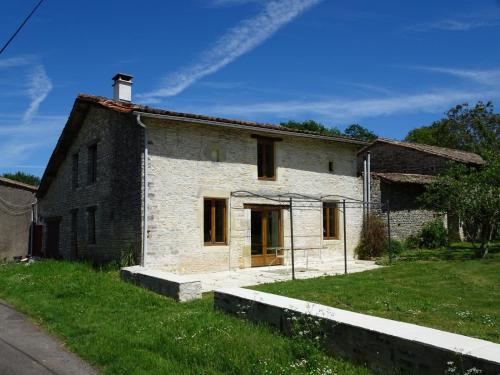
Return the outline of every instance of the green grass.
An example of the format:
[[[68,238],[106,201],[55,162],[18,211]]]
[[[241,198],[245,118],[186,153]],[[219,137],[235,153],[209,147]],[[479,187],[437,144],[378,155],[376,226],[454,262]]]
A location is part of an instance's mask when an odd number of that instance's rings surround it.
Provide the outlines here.
[[[282,374],[304,373],[369,374],[366,369],[354,366],[350,363],[328,357],[312,344],[304,340],[285,337],[263,326],[258,326],[213,310],[213,297],[209,294],[201,300],[181,304],[121,281],[116,271],[97,271],[85,264],[51,261],[45,261],[27,265],[0,265],[0,296],[31,317],[35,322],[62,339],[70,349],[97,367],[105,374],[140,374],[149,373],[182,374]],[[305,358],[307,365],[300,361]]]
[[[443,260],[447,261],[452,260],[474,260],[476,257],[472,243],[461,242],[463,243],[452,243],[449,247],[434,249],[404,249],[401,253],[394,256],[393,259],[394,262],[409,261],[434,260]],[[489,256],[493,257],[500,252],[500,242],[492,242],[489,249]],[[383,258],[379,260],[378,264],[389,265],[389,259],[386,253]]]
[[[376,316],[418,324],[500,343],[500,254],[492,254],[488,260],[423,261],[399,262],[392,266],[362,273],[264,285],[254,288],[259,290],[301,299]]]

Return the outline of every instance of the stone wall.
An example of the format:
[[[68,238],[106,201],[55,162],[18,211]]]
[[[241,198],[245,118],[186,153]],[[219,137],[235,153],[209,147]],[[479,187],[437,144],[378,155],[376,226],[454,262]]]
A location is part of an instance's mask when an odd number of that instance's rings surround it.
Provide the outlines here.
[[[4,259],[11,260],[16,256],[26,256],[29,251],[29,244],[32,204],[34,201],[34,193],[28,190],[4,185],[0,183],[0,262]]]
[[[41,221],[46,222],[52,218],[60,218],[59,254],[65,258],[76,258],[92,259],[96,264],[119,258],[121,252],[127,248],[133,248],[136,254],[140,254],[141,238],[141,175],[142,129],[136,123],[133,117],[96,107],[91,107],[78,134],[77,134],[45,196],[39,200],[39,213]],[[92,184],[87,184],[88,147],[97,142],[97,181]],[[87,217],[89,207],[96,207],[96,244],[91,244],[88,240]],[[72,156],[75,152],[79,154],[79,185],[75,190],[72,185]],[[71,210],[77,210],[77,254],[71,244]],[[47,235],[45,226],[44,239],[46,240]]]
[[[214,291],[214,307],[227,313],[262,324],[266,324],[288,335],[298,335],[297,331],[301,331],[301,338],[313,340],[321,345],[326,352],[336,357],[341,357],[365,366],[379,374],[395,374],[440,375],[454,372],[449,369],[455,366],[459,374],[500,374],[500,344],[430,328],[348,311],[310,302],[242,288],[228,288]]]
[[[318,196],[335,194],[362,199],[362,182],[356,175],[356,146],[347,144],[287,136],[280,136],[283,140],[276,143],[277,180],[273,181],[259,180],[257,176],[257,144],[250,131],[231,129],[145,118],[149,138],[148,251],[145,256],[145,266],[161,266],[170,272],[187,273],[218,271],[250,266],[250,209],[245,209],[243,204],[256,203],[272,205],[280,203],[258,198],[231,196],[232,192],[243,190],[267,194],[298,193]],[[322,211],[320,203],[310,203],[308,207],[299,203],[294,209],[294,239],[296,248],[320,249],[331,254],[343,254],[343,239],[324,241],[322,233]],[[228,208],[228,244],[224,246],[203,246],[203,197],[226,199]],[[361,224],[362,209],[355,209],[347,214],[347,239],[350,255],[357,243]],[[289,210],[282,210],[285,249],[290,247]],[[213,150],[217,150],[220,161],[212,161]],[[329,172],[329,161],[334,164],[334,172]]]
[[[418,234],[424,224],[435,219],[443,216],[433,211],[422,209],[419,205],[417,200],[424,190],[423,185],[411,184],[388,183],[377,177],[372,177],[371,182],[371,197],[373,205],[373,212],[377,213],[386,223],[387,221],[387,202],[389,202],[390,212],[391,239],[404,240],[409,236]]]

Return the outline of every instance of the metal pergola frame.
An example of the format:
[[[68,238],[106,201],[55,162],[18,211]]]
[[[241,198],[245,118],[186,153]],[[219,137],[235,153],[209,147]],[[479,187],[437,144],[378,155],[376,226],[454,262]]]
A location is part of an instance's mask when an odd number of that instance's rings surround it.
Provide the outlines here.
[[[336,209],[341,210],[343,217],[343,239],[344,261],[344,273],[347,274],[347,237],[346,212],[347,208],[354,208],[363,209],[364,219],[365,221],[370,208],[377,206],[372,203],[350,197],[334,194],[315,196],[298,193],[290,193],[276,194],[260,193],[243,190],[239,190],[231,192],[231,197],[243,198],[248,197],[258,198],[279,203],[283,209],[288,209],[290,213],[290,246],[291,258],[292,280],[295,280],[295,268],[293,222],[293,215],[294,201],[299,204],[304,203],[314,203],[333,202],[342,205]],[[387,213],[387,218],[389,245],[389,258],[392,262],[391,240],[390,233],[390,218],[389,201],[385,206]],[[311,208],[311,206],[304,205],[300,206],[295,205],[295,208]],[[289,203],[288,208],[282,204]],[[380,204],[381,209],[384,205]]]

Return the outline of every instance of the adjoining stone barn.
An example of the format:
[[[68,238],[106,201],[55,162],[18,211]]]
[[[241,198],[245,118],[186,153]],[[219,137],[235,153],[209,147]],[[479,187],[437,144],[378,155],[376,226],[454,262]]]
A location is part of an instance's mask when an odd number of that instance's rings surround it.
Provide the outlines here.
[[[43,176],[37,196],[39,200],[39,218],[44,226],[44,251],[46,256],[73,259],[90,259],[99,263],[119,258],[131,250],[142,265],[181,274],[233,270],[250,267],[288,264],[291,241],[289,197],[295,199],[297,207],[293,207],[293,236],[296,255],[344,257],[343,221],[338,205],[343,198],[356,203],[362,200],[362,182],[357,173],[357,152],[368,143],[355,139],[297,131],[279,126],[161,110],[131,103],[131,76],[119,74],[114,77],[114,100],[85,94],[78,96]],[[362,225],[362,209],[351,210],[346,219],[347,256],[352,259]]]
[[[0,176],[0,261],[5,260],[11,261],[16,257],[23,257],[29,255],[30,243],[30,231],[32,219],[32,211],[35,200],[35,194],[37,187],[26,184],[6,178]]]
[[[416,235],[424,224],[438,217],[442,217],[449,231],[450,241],[457,241],[461,239],[459,222],[456,216],[448,212],[444,217],[435,211],[422,208],[418,201],[426,186],[435,179],[437,175],[446,171],[452,162],[478,167],[484,165],[485,161],[477,154],[458,150],[427,145],[398,141],[382,138],[378,138],[358,152],[358,172],[363,173],[363,161],[370,152],[371,168],[371,201],[373,205],[373,210],[383,217],[387,214],[387,201],[390,207],[391,234],[395,239],[402,240],[411,235]]]

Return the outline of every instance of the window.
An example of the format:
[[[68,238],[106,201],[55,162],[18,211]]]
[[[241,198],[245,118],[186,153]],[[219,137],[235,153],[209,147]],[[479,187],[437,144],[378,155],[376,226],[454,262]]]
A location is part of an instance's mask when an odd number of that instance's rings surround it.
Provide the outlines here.
[[[76,153],[72,155],[72,185],[73,189],[74,189],[78,188],[79,184],[79,155],[80,154]]]
[[[323,202],[323,233],[324,239],[339,239],[338,232],[338,210],[337,203],[331,202]]]
[[[226,200],[222,199],[204,198],[204,241],[205,245],[222,244],[227,244],[226,204]]]
[[[89,244],[95,244],[96,242],[96,212],[97,208],[95,207],[90,207],[88,208],[87,209],[87,240]]]
[[[332,161],[329,161],[328,166],[329,172],[333,172],[334,170],[334,166]]]
[[[268,138],[262,138],[258,137],[257,140],[257,153],[258,175],[258,179],[269,180],[275,180],[276,177],[275,172],[275,140]]]
[[[71,248],[73,260],[74,259],[78,258],[78,209],[72,209],[71,212]]]
[[[97,144],[88,147],[88,161],[87,180],[88,184],[92,184],[96,182],[97,174]]]

